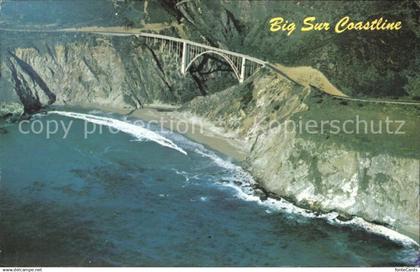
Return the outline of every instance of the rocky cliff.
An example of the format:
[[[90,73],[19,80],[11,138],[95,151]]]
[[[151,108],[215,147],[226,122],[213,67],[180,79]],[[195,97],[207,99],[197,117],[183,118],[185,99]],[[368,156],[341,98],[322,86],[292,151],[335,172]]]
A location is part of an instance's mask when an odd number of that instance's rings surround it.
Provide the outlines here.
[[[180,72],[178,57],[174,51],[163,50],[159,43],[157,46],[145,44],[143,40],[132,38],[108,38],[86,35],[84,40],[56,43],[37,44],[33,47],[22,48],[18,47],[6,53],[3,57],[1,79],[3,101],[20,101],[27,113],[35,112],[48,105],[95,105],[103,107],[134,109],[146,104],[158,103],[177,104],[187,101],[198,95],[207,95],[234,83],[234,77],[219,60],[206,59],[200,65],[207,67],[211,70],[197,69],[194,65],[189,71],[189,76],[183,76]],[[56,39],[64,39],[61,35]],[[33,39],[38,38],[34,35]]]
[[[231,131],[235,132],[248,143],[249,155],[245,163],[264,189],[276,195],[284,197],[300,206],[323,212],[337,211],[345,217],[358,216],[370,221],[388,225],[419,241],[419,173],[420,143],[416,135],[420,122],[417,117],[420,111],[418,107],[406,108],[401,106],[352,103],[344,102],[321,94],[316,90],[299,86],[280,76],[267,71],[261,73],[243,84],[207,98],[196,98],[183,108],[204,117]],[[334,120],[341,122],[358,118],[374,125],[376,130],[386,116],[394,120],[406,120],[404,127],[405,135],[367,133],[335,133],[327,127],[324,132],[320,130],[310,131],[305,130],[305,126],[309,121],[318,124]]]

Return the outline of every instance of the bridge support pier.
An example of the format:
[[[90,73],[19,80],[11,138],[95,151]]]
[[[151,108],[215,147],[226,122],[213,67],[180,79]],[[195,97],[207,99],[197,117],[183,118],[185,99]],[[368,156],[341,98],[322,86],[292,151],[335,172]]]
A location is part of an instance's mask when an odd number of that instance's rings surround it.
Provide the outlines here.
[[[242,61],[240,72],[240,76],[239,81],[241,83],[243,83],[244,79],[245,79],[246,65],[246,58],[244,57],[243,56]]]
[[[182,44],[182,48],[181,65],[181,74],[185,75],[186,73],[187,57],[187,44],[188,43],[184,42]]]

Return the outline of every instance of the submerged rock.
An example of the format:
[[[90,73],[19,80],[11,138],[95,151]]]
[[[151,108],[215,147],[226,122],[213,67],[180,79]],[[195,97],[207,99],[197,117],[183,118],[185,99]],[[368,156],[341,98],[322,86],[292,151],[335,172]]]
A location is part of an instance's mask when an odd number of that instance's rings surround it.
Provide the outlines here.
[[[20,103],[14,102],[8,102],[10,103],[4,102],[0,102],[0,119],[4,119],[4,120],[12,122],[16,121],[23,115],[24,111],[24,107]]]
[[[268,199],[268,196],[267,195],[263,190],[259,189],[255,189],[254,193],[255,193],[256,196],[260,198],[261,201],[264,201]]]

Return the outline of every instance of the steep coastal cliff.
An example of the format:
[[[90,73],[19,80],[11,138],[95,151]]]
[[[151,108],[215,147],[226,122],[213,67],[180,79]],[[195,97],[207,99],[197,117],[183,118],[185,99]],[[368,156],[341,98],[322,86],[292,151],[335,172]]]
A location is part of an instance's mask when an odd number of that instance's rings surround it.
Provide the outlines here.
[[[259,75],[242,86],[235,87],[209,97],[196,99],[186,105],[184,109],[205,117],[230,131],[234,131],[248,143],[249,153],[245,164],[266,191],[290,200],[298,205],[323,212],[330,211],[337,211],[345,217],[356,215],[370,221],[389,225],[418,241],[419,225],[419,152],[420,144],[416,135],[420,122],[415,116],[419,114],[419,108],[405,108],[401,106],[352,103],[347,103],[321,94],[317,91],[297,85],[278,75],[269,72]],[[323,132],[312,133],[298,128],[301,123],[303,128],[307,122],[326,122],[333,120],[342,121],[359,118],[377,126],[387,113],[390,118],[407,120],[404,135],[362,133],[345,135],[332,133],[327,129]],[[294,130],[290,124],[297,125]]]
[[[168,103],[182,101],[186,97],[195,95],[191,87],[193,79],[189,78],[181,80],[179,76],[170,77],[175,72],[170,69],[162,70],[162,66],[168,68],[172,65],[168,62],[163,65],[164,61],[161,54],[154,53],[153,49],[138,45],[133,41],[126,40],[122,42],[133,46],[123,54],[118,52],[118,39],[113,45],[111,40],[105,40],[99,37],[90,43],[83,42],[77,43],[59,44],[51,47],[47,46],[38,48],[17,48],[3,64],[3,76],[12,82],[13,89],[8,91],[16,92],[27,112],[37,111],[44,106],[52,104],[61,105],[90,105],[122,107],[130,109],[140,107],[142,103],[151,103],[157,101]],[[185,92],[179,92],[182,88]]]

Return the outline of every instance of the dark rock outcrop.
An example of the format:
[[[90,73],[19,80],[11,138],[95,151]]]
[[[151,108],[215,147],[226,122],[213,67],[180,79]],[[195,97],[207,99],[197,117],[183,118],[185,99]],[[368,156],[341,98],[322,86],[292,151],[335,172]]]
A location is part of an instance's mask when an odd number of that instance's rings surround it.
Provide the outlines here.
[[[55,102],[56,98],[55,94],[51,92],[47,85],[44,81],[31,66],[20,59],[15,55],[11,52],[11,57],[8,66],[11,72],[11,78],[15,85],[15,90],[20,99],[21,103],[25,106],[24,107],[25,112],[29,113],[33,113],[39,111],[42,107],[46,105],[50,105]]]

